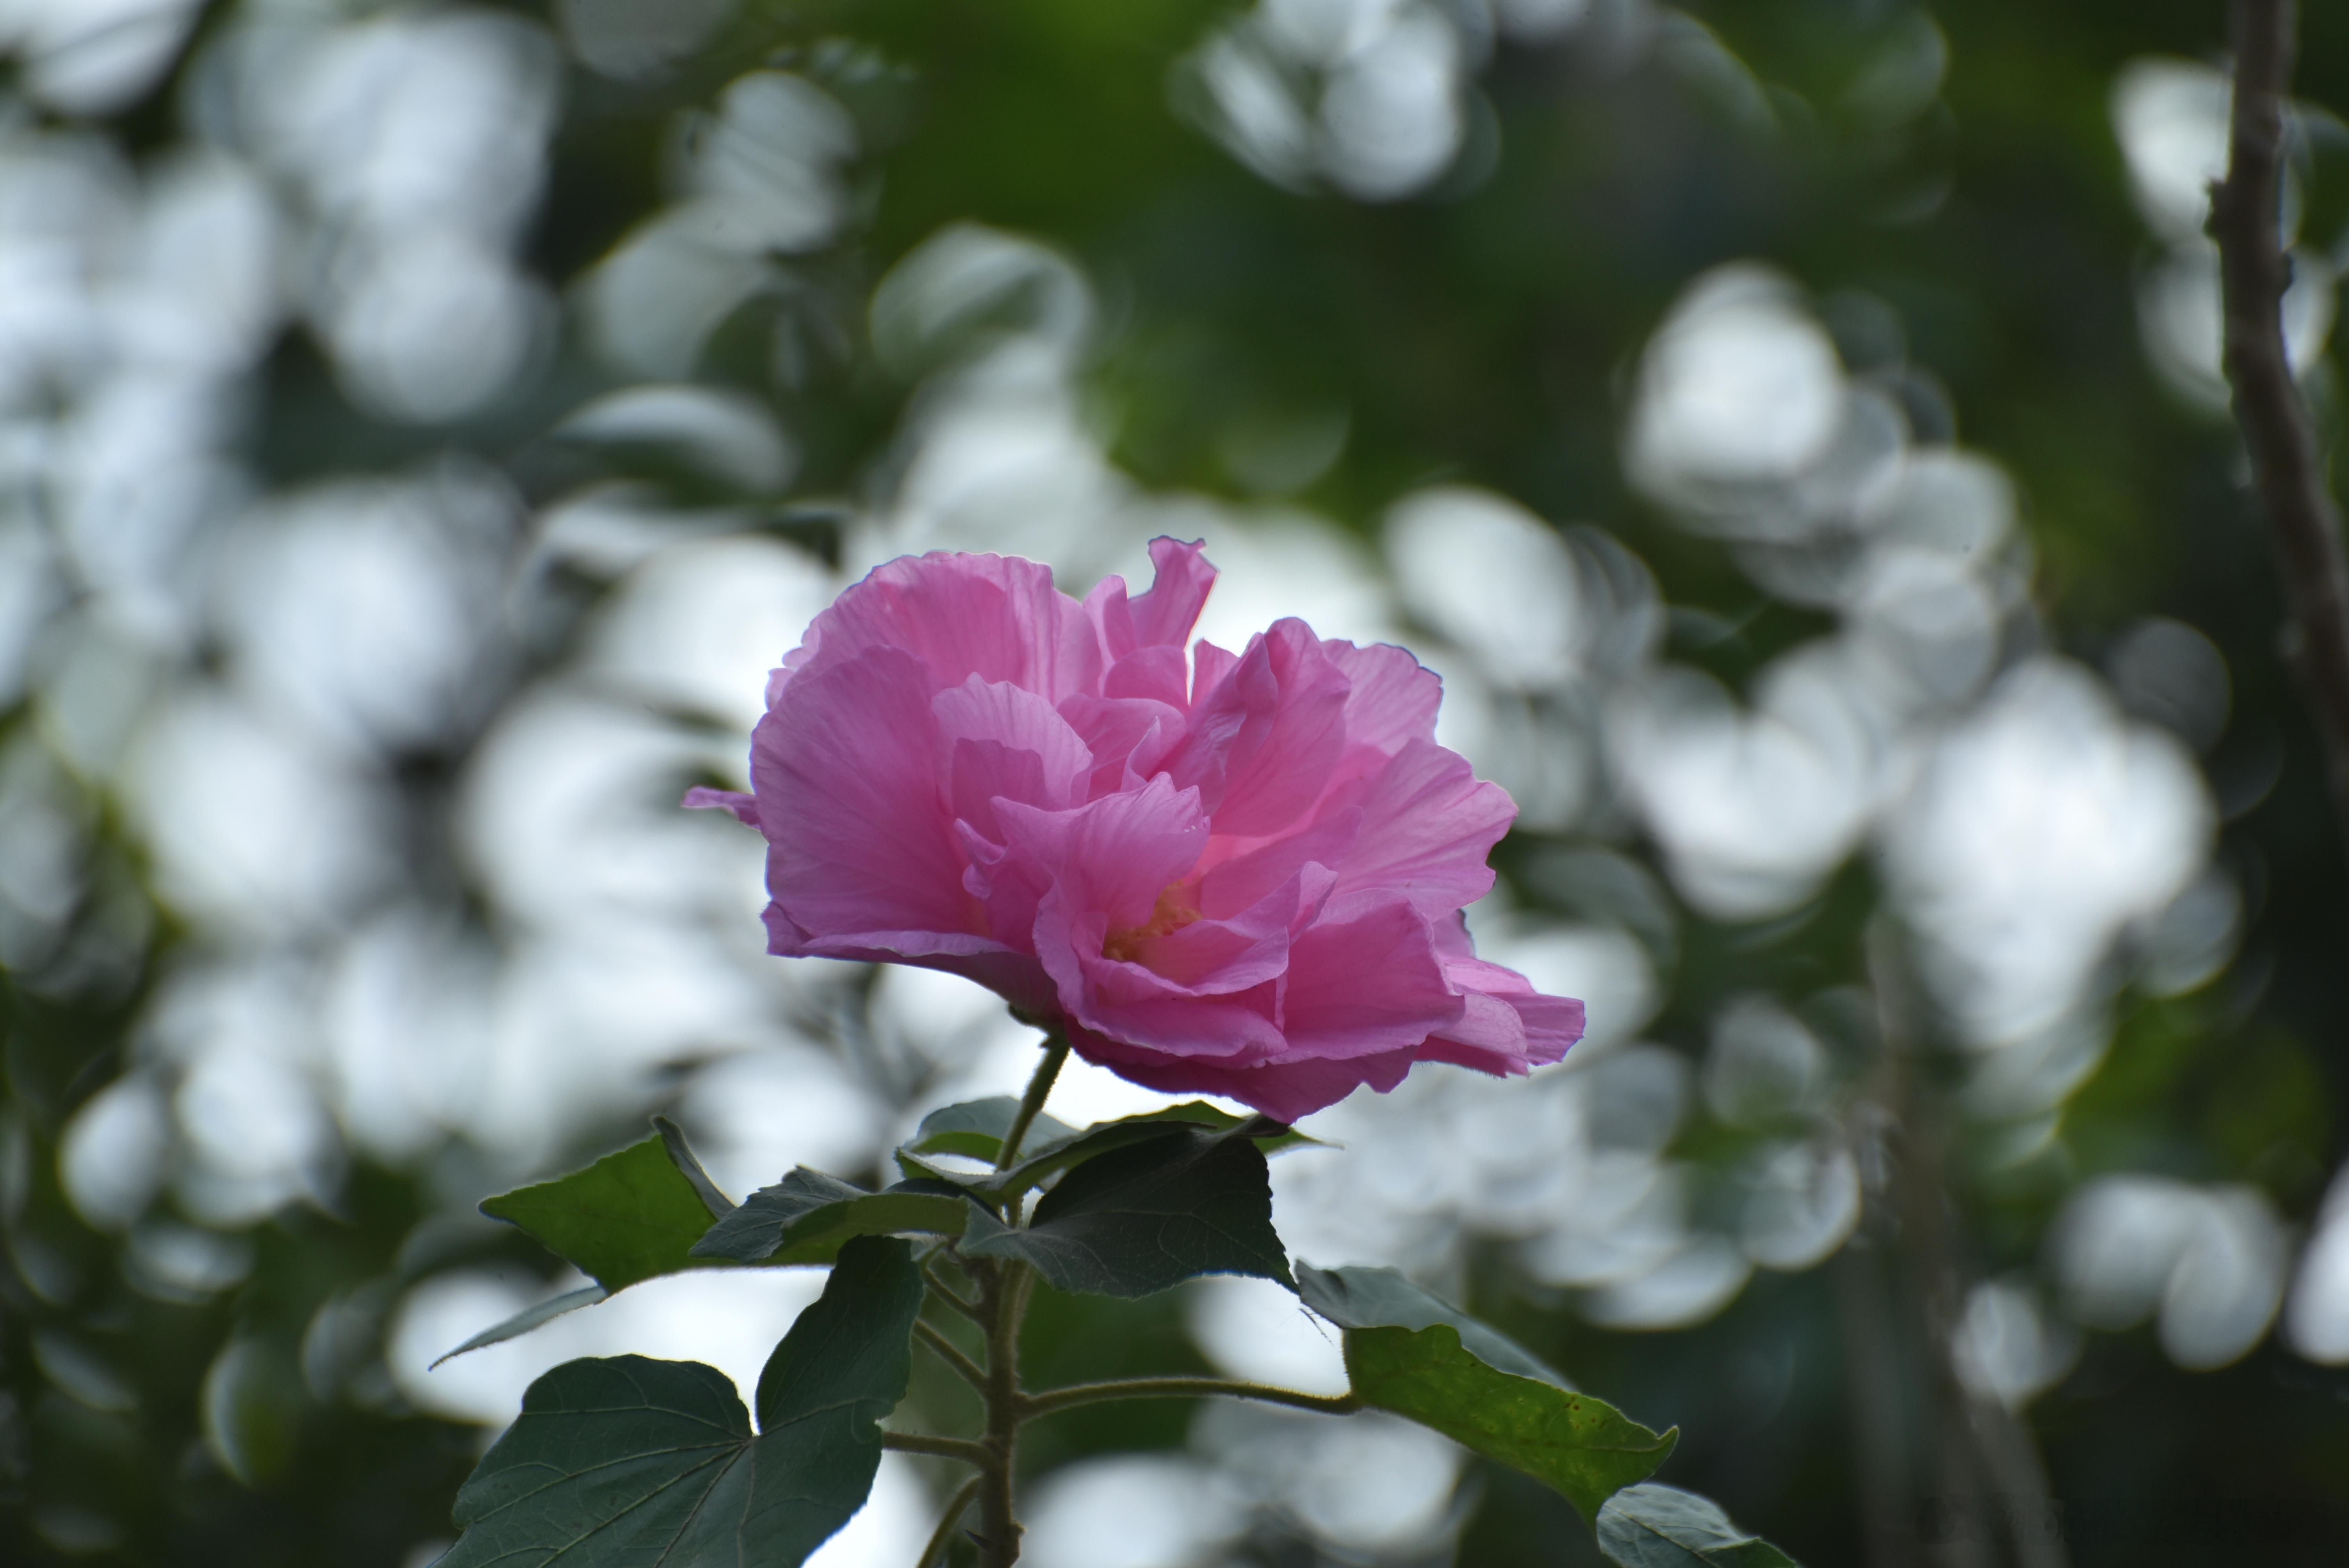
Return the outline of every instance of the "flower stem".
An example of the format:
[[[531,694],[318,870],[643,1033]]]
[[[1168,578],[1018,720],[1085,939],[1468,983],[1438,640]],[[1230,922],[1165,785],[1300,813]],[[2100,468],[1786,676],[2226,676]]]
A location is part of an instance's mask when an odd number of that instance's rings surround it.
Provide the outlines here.
[[[947,1503],[936,1531],[916,1563],[915,1568],[942,1568],[955,1534],[955,1528],[977,1494],[981,1483],[981,1477],[974,1476],[965,1482],[952,1496]]]
[[[1027,1398],[1022,1412],[1030,1419],[1091,1404],[1123,1399],[1154,1398],[1225,1397],[1257,1400],[1333,1415],[1348,1414],[1363,1408],[1360,1395],[1322,1396],[1253,1383],[1210,1377],[1154,1377],[1068,1386]]]
[[[1013,1122],[1001,1145],[996,1162],[997,1171],[1007,1169],[1016,1161],[1021,1143],[1040,1110],[1071,1049],[1066,1036],[1056,1028],[1045,1041],[1044,1055],[1030,1082]]]

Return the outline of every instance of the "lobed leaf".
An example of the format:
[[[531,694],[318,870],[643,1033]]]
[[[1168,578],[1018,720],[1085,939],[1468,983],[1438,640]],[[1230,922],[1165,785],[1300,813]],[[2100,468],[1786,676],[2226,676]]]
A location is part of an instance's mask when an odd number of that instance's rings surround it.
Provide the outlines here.
[[[1464,1346],[1492,1368],[1571,1389],[1572,1385],[1548,1365],[1494,1328],[1429,1293],[1394,1269],[1351,1266],[1328,1271],[1300,1264],[1297,1270],[1297,1292],[1309,1308],[1343,1330],[1390,1327],[1422,1329],[1442,1323],[1456,1328]]]
[[[1739,1530],[1715,1503],[1702,1496],[1660,1483],[1630,1485],[1615,1493],[1599,1511],[1595,1530],[1599,1546],[1609,1560],[1627,1568],[1800,1568],[1793,1559],[1765,1540]]]
[[[844,1242],[823,1294],[794,1323],[763,1368],[754,1397],[761,1432],[756,1454],[761,1485],[753,1489],[743,1536],[787,1554],[771,1560],[796,1564],[841,1528],[863,1504],[878,1467],[883,1441],[880,1425],[905,1397],[912,1375],[911,1333],[926,1289],[909,1242],[864,1235]]]
[[[1459,1330],[1447,1322],[1420,1329],[1384,1326],[1346,1330],[1343,1351],[1354,1391],[1365,1403],[1408,1417],[1480,1453],[1531,1475],[1565,1495],[1588,1519],[1595,1520],[1609,1495],[1654,1473],[1677,1441],[1677,1429],[1659,1435],[1591,1396],[1496,1369],[1465,1348]]]
[[[485,1200],[480,1206],[484,1213],[520,1227],[614,1293],[645,1279],[707,1264],[690,1250],[718,1217],[703,1190],[723,1201],[697,1162],[688,1175],[672,1150],[684,1148],[673,1129],[657,1134],[566,1175]]]
[[[1103,1151],[1074,1168],[1040,1201],[1028,1227],[1010,1229],[988,1212],[973,1205],[960,1247],[965,1254],[1021,1259],[1062,1290],[1128,1298],[1150,1295],[1205,1273],[1248,1274],[1291,1284],[1285,1250],[1272,1227],[1268,1172],[1265,1156],[1242,1126],[1222,1133],[1176,1121],[1146,1140]]]
[[[633,1357],[571,1361],[532,1384],[519,1418],[488,1452],[459,1493],[453,1516],[462,1533],[439,1568],[536,1568],[564,1558],[568,1568],[796,1568],[864,1504],[883,1452],[879,1422],[902,1400],[911,1377],[910,1333],[923,1288],[908,1243],[864,1237],[847,1243],[821,1298],[802,1315],[770,1358],[757,1391],[761,1429],[756,1436],[730,1380],[710,1367]]]
[[[918,1178],[872,1193],[839,1179],[801,1166],[774,1185],[758,1191],[712,1225],[690,1248],[694,1257],[775,1265],[831,1263],[843,1243],[855,1236],[917,1232],[960,1236],[971,1206],[961,1187],[939,1181]]]

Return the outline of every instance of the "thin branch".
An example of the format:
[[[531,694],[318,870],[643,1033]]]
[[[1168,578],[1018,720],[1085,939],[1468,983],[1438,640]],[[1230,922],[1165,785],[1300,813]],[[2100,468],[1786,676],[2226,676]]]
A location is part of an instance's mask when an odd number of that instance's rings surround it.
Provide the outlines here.
[[[1044,1054],[1027,1088],[1013,1122],[1001,1145],[996,1162],[997,1171],[1008,1169],[1015,1161],[1022,1142],[1043,1105],[1071,1049],[1066,1034],[1055,1029],[1045,1042]]]
[[[883,1446],[886,1449],[951,1459],[985,1469],[994,1463],[994,1452],[985,1444],[972,1440],[895,1431],[884,1431]]]
[[[954,1310],[983,1327],[987,1321],[979,1305],[960,1295],[933,1264],[925,1264],[924,1274],[931,1293]]]
[[[2235,0],[2232,13],[2235,72],[2228,175],[2212,189],[2209,232],[2219,246],[2224,304],[2224,366],[2258,496],[2275,546],[2293,631],[2294,658],[2325,757],[2331,796],[2345,849],[2349,849],[2349,561],[2344,561],[2340,512],[2327,488],[2315,434],[2292,374],[2282,329],[2282,301],[2291,281],[2291,263],[2282,246],[2281,212],[2286,141],[2284,110],[2295,54],[2296,8],[2293,0]]]
[[[914,1325],[915,1335],[967,1382],[984,1394],[988,1386],[986,1371],[968,1356],[936,1327],[917,1318]]]
[[[916,1568],[942,1568],[955,1536],[955,1527],[978,1493],[982,1478],[975,1475],[968,1480],[948,1500],[934,1533],[916,1564]]]
[[[1968,1387],[1957,1373],[1956,1348],[1968,1287],[1949,1173],[1949,1151],[1937,1106],[1926,1094],[1915,991],[1893,926],[1879,916],[1867,934],[1867,965],[1878,1006],[1883,1068],[1878,1088],[1899,1140],[1899,1161],[1889,1185],[1900,1225],[1899,1253],[1906,1264],[1931,1363],[1925,1391],[1934,1411],[1942,1487],[1952,1495],[1981,1487],[2002,1500],[2002,1523],[2017,1568],[2068,1568],[2060,1534],[2045,1528],[2055,1506],[2037,1444],[2029,1428],[1996,1399]]]
[[[1245,1398],[1335,1415],[1348,1414],[1363,1408],[1359,1395],[1320,1396],[1264,1385],[1211,1377],[1155,1377],[1067,1386],[1032,1396],[1026,1400],[1024,1414],[1032,1419],[1086,1405],[1129,1398],[1219,1397]]]

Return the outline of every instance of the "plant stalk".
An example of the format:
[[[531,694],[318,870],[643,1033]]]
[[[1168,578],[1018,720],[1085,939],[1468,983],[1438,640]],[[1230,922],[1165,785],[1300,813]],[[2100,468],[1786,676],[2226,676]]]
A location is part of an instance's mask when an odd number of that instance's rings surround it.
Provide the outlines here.
[[[1013,1482],[1018,1431],[1027,1409],[1018,1376],[1018,1336],[1033,1275],[1024,1264],[1007,1261],[990,1264],[982,1277],[981,1305],[986,1317],[988,1345],[986,1396],[987,1429],[983,1445],[988,1456],[981,1471],[979,1491],[980,1525],[978,1532],[981,1568],[1011,1568],[1019,1556],[1021,1529],[1014,1510]]]
[[[1951,1196],[1948,1140],[1924,1077],[1916,995],[1895,929],[1880,918],[1868,934],[1867,963],[1876,997],[1886,1072],[1879,1089],[1899,1140],[1899,1161],[1890,1186],[1911,1295],[1925,1331],[1939,1484],[1947,1496],[1990,1495],[2000,1500],[2002,1525],[2016,1568],[2069,1568],[2044,1463],[2030,1429],[1996,1399],[1969,1388],[1957,1374],[1956,1346],[1969,1285]],[[1995,1554],[1992,1542],[1961,1541],[1940,1562],[1991,1563]]]
[[[1001,1145],[996,1162],[997,1171],[1008,1169],[1014,1163],[1027,1134],[1040,1111],[1071,1048],[1065,1034],[1056,1029],[1046,1038],[1043,1056],[1028,1086],[1013,1122]]]
[[[2235,61],[2228,174],[2212,191],[2209,230],[2220,251],[2224,311],[2223,364],[2258,496],[2275,548],[2292,634],[2292,652],[2325,761],[2330,797],[2345,847],[2349,849],[2349,555],[2344,555],[2341,513],[2326,484],[2323,453],[2288,359],[2281,313],[2292,269],[2281,235],[2281,209],[2287,141],[2285,106],[2297,46],[2294,0],[2234,0],[2232,24]]]

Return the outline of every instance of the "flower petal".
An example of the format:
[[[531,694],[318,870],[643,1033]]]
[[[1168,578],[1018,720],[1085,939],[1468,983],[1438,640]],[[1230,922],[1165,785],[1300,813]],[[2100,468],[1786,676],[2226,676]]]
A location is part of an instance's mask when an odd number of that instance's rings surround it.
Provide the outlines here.
[[[1392,757],[1412,740],[1433,741],[1442,691],[1442,679],[1403,647],[1382,644],[1360,646],[1348,642],[1330,640],[1321,644],[1326,655],[1352,683],[1344,713],[1349,747],[1369,746]]]
[[[974,674],[989,682],[1008,682],[1057,702],[1074,692],[1097,690],[1103,664],[1100,637],[1081,604],[1054,588],[1050,568],[1020,558],[934,552],[888,562],[846,590],[812,622],[802,647],[784,661],[792,681],[880,646],[904,649],[930,667],[939,686],[957,686]]]
[[[1195,705],[1227,678],[1238,662],[1238,655],[1202,639],[1193,645],[1192,707]]]
[[[1206,1057],[1177,1057],[1133,1049],[1079,1029],[1070,1035],[1080,1055],[1136,1083],[1170,1094],[1209,1094],[1240,1101],[1280,1121],[1291,1122],[1334,1103],[1365,1085],[1379,1092],[1390,1091],[1405,1077],[1414,1059],[1414,1051],[1405,1049],[1340,1060],[1307,1061],[1252,1067]]]
[[[1290,963],[1283,986],[1281,1020],[1287,1043],[1279,1062],[1346,1058],[1414,1046],[1464,1016],[1464,1002],[1448,985],[1428,922],[1403,899],[1351,900],[1325,909],[1321,919],[1290,942]]]
[[[1099,914],[1108,931],[1141,927],[1151,918],[1160,892],[1190,872],[1208,838],[1208,825],[1195,789],[1179,789],[1163,774],[1141,789],[1104,798],[1071,810],[1051,812],[1009,800],[998,803],[1009,860],[1061,900],[1070,919]]]
[[[1181,709],[1188,706],[1189,661],[1180,646],[1154,645],[1139,649],[1112,665],[1102,678],[1102,692],[1112,698],[1146,698]]]
[[[1221,835],[1246,837],[1272,835],[1290,826],[1321,798],[1345,744],[1344,708],[1350,685],[1304,622],[1284,619],[1256,639],[1217,686],[1194,703],[1190,733],[1164,765],[1178,783],[1197,786]]]
[[[807,953],[809,940],[880,932],[980,933],[975,906],[962,889],[963,861],[940,789],[945,744],[931,707],[931,677],[922,665],[901,649],[879,648],[794,681],[753,734],[752,771],[762,831],[771,844],[767,880],[777,914]]]
[[[1123,577],[1106,577],[1085,600],[1085,611],[1099,630],[1104,651],[1112,662],[1120,661],[1140,649],[1164,646],[1182,649],[1199,615],[1217,573],[1204,558],[1204,540],[1185,543],[1163,535],[1148,545],[1154,570],[1152,589],[1129,600]]]
[[[1180,1056],[1235,1057],[1257,1060],[1284,1049],[1284,1038],[1272,1018],[1278,982],[1270,979],[1238,993],[1204,996],[1135,965],[1101,956],[1109,926],[1100,915],[1073,915],[1055,892],[1039,908],[1035,931],[1040,958],[1058,985],[1061,1002],[1070,1019],[1123,1047]]]
[[[1585,1005],[1578,1000],[1543,995],[1516,971],[1475,957],[1464,917],[1456,913],[1435,925],[1436,944],[1448,985],[1462,995],[1466,1005],[1463,1018],[1429,1041],[1424,1054],[1428,1059],[1446,1061],[1499,1076],[1521,1075],[1531,1066],[1558,1061],[1585,1031]]]
[[[1124,967],[1143,971],[1158,982],[1155,995],[1220,995],[1248,989],[1279,976],[1288,967],[1290,934],[1306,897],[1303,877],[1298,875],[1238,913],[1224,919],[1201,919],[1164,934],[1144,936],[1132,943],[1133,960]]]
[[[1222,918],[1255,903],[1310,865],[1333,868],[1344,861],[1359,837],[1363,817],[1360,809],[1351,807],[1332,810],[1293,833],[1250,848],[1216,864],[1217,851],[1227,847],[1212,841],[1206,856],[1211,867],[1200,880],[1198,906],[1209,918]]]
[[[1500,786],[1476,780],[1467,760],[1431,741],[1413,738],[1371,782],[1361,801],[1361,822],[1350,854],[1333,865],[1339,873],[1340,893],[1382,890],[1401,893],[1430,917],[1463,908],[1488,892],[1495,881],[1486,858],[1516,818],[1515,803]]]
[[[993,802],[998,796],[1048,810],[1064,809],[1082,799],[1092,767],[1092,753],[1079,735],[1043,698],[1008,683],[988,683],[975,676],[959,686],[936,694],[932,708],[949,744],[948,797],[953,815],[974,824],[988,840],[1001,840]]]
[[[1081,693],[1064,700],[1058,710],[1087,745],[1095,762],[1086,796],[1092,799],[1122,789],[1136,789],[1157,770],[1166,753],[1183,738],[1185,724],[1183,710],[1167,703],[1143,698],[1112,698]]]
[[[680,803],[687,809],[715,809],[727,810],[743,824],[755,828],[760,826],[756,795],[701,787],[689,789]]]

